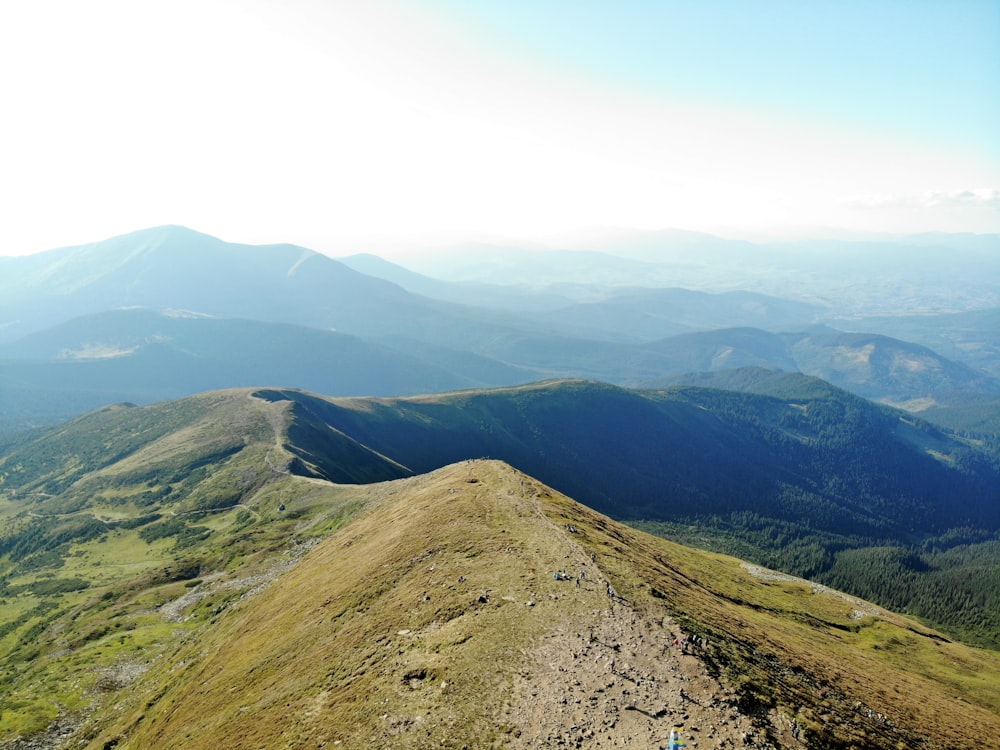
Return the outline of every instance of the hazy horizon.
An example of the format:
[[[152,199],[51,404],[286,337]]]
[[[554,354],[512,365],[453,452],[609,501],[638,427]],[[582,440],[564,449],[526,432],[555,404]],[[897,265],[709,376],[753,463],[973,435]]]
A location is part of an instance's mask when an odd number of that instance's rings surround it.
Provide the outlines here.
[[[728,238],[787,238],[844,233],[1000,232],[1000,6],[985,0],[922,3],[658,2],[459,2],[219,0],[135,3],[122,0],[7,4],[0,12],[0,59],[11,72],[0,156],[4,165],[0,257],[92,242],[152,226],[179,224],[237,243],[291,242],[333,255],[467,236],[533,239],[598,227],[700,231]]]
[[[211,236],[225,243],[256,245],[293,244],[338,259],[367,254],[405,265],[410,262],[477,247],[519,251],[549,251],[572,250],[605,252],[611,255],[622,254],[621,242],[647,235],[661,235],[681,240],[686,236],[752,243],[765,248],[807,245],[811,242],[905,243],[911,237],[915,241],[936,235],[946,238],[967,235],[996,237],[1000,241],[1000,232],[900,232],[855,230],[831,227],[776,228],[771,230],[714,232],[667,227],[652,229],[615,226],[590,226],[572,230],[535,235],[508,235],[471,231],[462,233],[432,232],[405,235],[331,236],[315,245],[289,239],[241,240],[205,231],[198,227],[168,224],[133,229],[107,236],[88,238],[57,246],[33,249],[21,253],[0,251],[0,258],[14,258],[77,247],[85,247],[121,237],[172,227],[176,227]]]

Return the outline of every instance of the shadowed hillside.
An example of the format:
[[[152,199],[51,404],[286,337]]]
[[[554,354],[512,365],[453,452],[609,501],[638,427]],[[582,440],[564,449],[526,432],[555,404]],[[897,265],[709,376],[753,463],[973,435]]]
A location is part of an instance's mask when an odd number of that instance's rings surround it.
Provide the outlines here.
[[[875,536],[938,531],[967,523],[994,529],[1000,521],[999,510],[990,500],[1000,487],[997,473],[971,443],[813,380],[804,379],[799,398],[784,399],[696,388],[638,391],[585,381],[554,381],[517,387],[395,399],[330,399],[288,390],[260,389],[260,398],[293,401],[291,432],[316,419],[418,473],[458,460],[482,456],[498,457],[603,511],[624,518],[668,519],[747,510],[811,524],[832,532]],[[805,498],[813,505],[797,508],[782,499],[786,491]],[[951,496],[947,503],[939,495],[946,486]]]
[[[277,383],[318,392],[345,395],[404,395],[532,380],[538,376],[474,354],[452,355],[425,347],[408,353],[335,331],[250,320],[227,319],[182,312],[128,308],[81,317],[0,348],[0,433],[41,423],[56,423],[104,405],[121,401],[148,403],[178,398],[213,389]]]

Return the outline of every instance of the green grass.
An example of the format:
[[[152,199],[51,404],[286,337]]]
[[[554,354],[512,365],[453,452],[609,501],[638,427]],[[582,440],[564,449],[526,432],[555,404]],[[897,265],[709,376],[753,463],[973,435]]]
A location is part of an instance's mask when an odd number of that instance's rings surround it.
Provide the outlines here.
[[[11,576],[22,568],[5,565],[4,585],[20,593],[5,597],[0,625],[8,630],[0,639],[0,740],[39,731],[59,716],[82,708],[108,694],[106,672],[123,663],[140,662],[146,664],[176,646],[179,632],[194,632],[210,623],[254,584],[252,576],[266,570],[295,539],[305,540],[326,534],[343,524],[359,507],[346,490],[321,486],[301,479],[287,476],[247,497],[251,510],[240,508],[178,516],[208,530],[208,535],[195,549],[183,547],[173,535],[146,542],[141,535],[143,528],[129,529],[111,526],[100,537],[70,546],[52,563]],[[199,596],[177,613],[177,621],[168,621],[157,609],[194,591]],[[43,598],[30,593],[34,587],[63,588],[71,583],[82,588]],[[150,509],[115,506],[120,519],[136,518]],[[193,564],[201,574],[193,581],[183,570]]]

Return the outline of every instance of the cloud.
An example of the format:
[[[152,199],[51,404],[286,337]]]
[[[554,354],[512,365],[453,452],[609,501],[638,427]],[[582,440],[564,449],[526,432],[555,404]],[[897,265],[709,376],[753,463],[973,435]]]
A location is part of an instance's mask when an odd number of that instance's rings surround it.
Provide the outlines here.
[[[843,198],[840,203],[849,208],[872,209],[987,208],[1000,211],[1000,189],[991,188],[972,189],[945,191],[928,191],[910,194],[894,194],[888,193],[853,196]]]
[[[926,192],[921,195],[922,205],[929,207],[941,207],[990,206],[1000,209],[1000,190],[988,188],[979,188],[981,189],[946,192]]]

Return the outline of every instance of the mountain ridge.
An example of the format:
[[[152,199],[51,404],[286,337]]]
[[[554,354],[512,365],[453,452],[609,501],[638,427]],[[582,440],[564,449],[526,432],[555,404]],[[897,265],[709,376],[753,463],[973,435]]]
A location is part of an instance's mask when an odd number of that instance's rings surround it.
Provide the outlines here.
[[[783,376],[769,386],[778,396],[684,387],[663,391],[631,391],[604,384],[570,380],[406,398],[333,398],[282,388],[235,389],[132,410],[102,411],[7,445],[0,460],[6,490],[17,495],[60,492],[56,501],[39,494],[30,504],[35,513],[65,512],[107,492],[91,480],[69,491],[79,471],[95,472],[116,456],[131,452],[152,418],[160,429],[181,419],[208,419],[219,403],[218,425],[261,424],[257,430],[274,431],[275,425],[254,415],[260,409],[282,415],[281,435],[254,450],[267,456],[266,465],[333,482],[375,482],[432,471],[450,463],[484,456],[501,459],[598,510],[665,535],[813,579],[838,581],[838,588],[867,591],[866,597],[918,612],[985,644],[1000,639],[999,607],[989,603],[1000,595],[988,581],[997,563],[989,548],[1000,527],[997,504],[1000,468],[986,447],[802,376]],[[233,472],[246,478],[222,486],[197,488],[198,472],[187,478],[168,462],[161,471],[177,478],[171,483],[194,499],[189,511],[228,507],[240,502],[241,486],[253,487],[266,476],[257,468],[236,469],[246,444],[236,431],[218,442],[209,459],[233,461]],[[147,487],[143,478],[163,462],[151,459],[114,493],[148,499],[150,513],[176,490]],[[888,548],[892,565],[878,564],[876,578],[866,575],[866,558],[882,558]],[[187,435],[216,434],[222,427],[205,424]],[[252,403],[255,409],[240,417],[239,410]]]
[[[94,685],[92,709],[61,726],[62,745],[88,748],[246,748],[323,745],[354,747],[502,746],[515,748],[588,742],[663,744],[673,725],[683,723],[687,741],[733,749],[742,745],[828,748],[917,746],[930,735],[937,746],[958,749],[996,737],[1000,692],[969,677],[962,669],[997,670],[998,656],[956,644],[932,630],[863,602],[629,529],[577,503],[499,461],[475,459],[388,483],[352,486],[278,475],[247,495],[248,509],[219,509],[198,523],[250,556],[228,555],[228,567],[205,557],[187,572],[175,565],[126,586],[117,567],[92,585],[90,606],[52,612],[36,638],[36,655],[26,677],[69,668],[73,684]],[[299,526],[289,539],[263,535],[270,524]],[[194,560],[205,542],[187,542],[178,553]],[[327,532],[309,517],[341,519]],[[273,417],[287,406],[253,402]],[[88,557],[102,548],[96,539],[79,548]],[[5,716],[19,716],[7,698]],[[959,705],[964,722],[949,721]],[[258,551],[269,537],[270,558]]]

